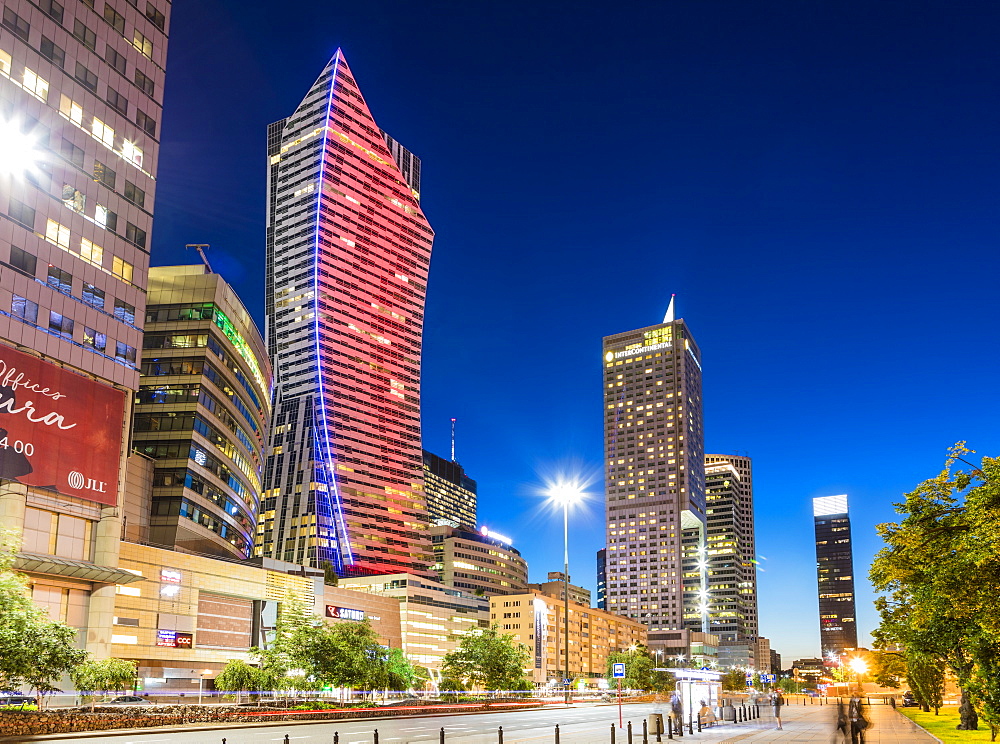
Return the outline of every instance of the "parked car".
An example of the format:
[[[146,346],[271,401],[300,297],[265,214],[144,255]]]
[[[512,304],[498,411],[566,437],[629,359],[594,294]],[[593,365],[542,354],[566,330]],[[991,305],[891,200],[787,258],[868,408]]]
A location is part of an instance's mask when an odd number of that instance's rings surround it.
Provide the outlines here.
[[[150,704],[148,699],[133,695],[131,696],[121,696],[114,698],[111,700],[98,703],[98,705],[123,705],[146,704]]]
[[[902,703],[903,707],[916,707],[918,704],[912,691],[905,691],[902,696]]]
[[[36,702],[34,697],[26,695],[20,692],[0,692],[0,706],[32,704]]]

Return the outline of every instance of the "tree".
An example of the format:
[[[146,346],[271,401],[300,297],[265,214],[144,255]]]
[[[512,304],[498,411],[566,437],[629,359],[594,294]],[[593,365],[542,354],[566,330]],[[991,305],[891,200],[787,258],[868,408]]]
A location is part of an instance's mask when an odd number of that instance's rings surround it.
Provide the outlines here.
[[[624,651],[614,652],[607,657],[606,678],[612,679],[613,663],[625,663],[626,676],[621,680],[624,688],[635,690],[652,690],[663,683],[659,673],[653,673],[654,665],[653,656],[645,646],[639,644]]]
[[[870,655],[871,665],[870,673],[875,683],[882,687],[898,689],[906,675],[907,665],[903,653],[880,650],[876,650]]]
[[[738,692],[746,690],[746,680],[745,671],[738,669],[731,669],[723,674],[720,680],[724,690]]]
[[[442,665],[442,675],[444,679],[459,680],[468,685],[480,687],[489,690],[509,690],[523,688],[524,670],[531,656],[527,647],[517,642],[514,636],[500,633],[496,624],[490,628],[474,630],[463,637],[457,649],[445,655]]]
[[[229,693],[236,693],[237,704],[241,703],[243,693],[257,693],[274,688],[269,686],[269,680],[267,674],[260,668],[238,659],[231,659],[215,679],[215,689]]]
[[[870,576],[876,589],[886,594],[876,602],[882,621],[875,635],[878,646],[885,648],[886,642],[897,643],[905,649],[909,680],[933,700],[936,681],[945,664],[951,667],[971,705],[962,706],[962,728],[973,729],[978,724],[969,714],[971,707],[990,727],[994,742],[1000,721],[1000,676],[995,669],[995,651],[1000,643],[1000,608],[995,599],[1000,589],[1000,461],[985,456],[978,467],[964,460],[970,452],[961,442],[952,448],[941,474],[918,485],[896,508],[902,521],[877,526],[886,545],[874,561]],[[960,462],[972,468],[966,473],[955,466]]]
[[[104,693],[112,692],[121,693],[134,688],[137,680],[137,665],[136,661],[112,658],[102,660],[88,659],[70,671],[70,678],[78,691],[92,698],[91,705],[92,709],[98,695]]]
[[[0,689],[13,690],[26,686],[35,691],[40,703],[42,695],[58,691],[55,684],[64,674],[81,664],[87,657],[87,651],[76,648],[77,630],[63,623],[50,620],[46,612],[32,602],[26,577],[12,570],[15,554],[11,549],[9,536],[5,536],[0,547]]]

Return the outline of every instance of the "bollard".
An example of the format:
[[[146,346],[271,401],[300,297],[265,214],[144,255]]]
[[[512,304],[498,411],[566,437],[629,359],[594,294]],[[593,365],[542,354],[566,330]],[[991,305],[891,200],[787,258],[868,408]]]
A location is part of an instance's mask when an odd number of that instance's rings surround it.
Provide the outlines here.
[[[284,739],[284,744],[290,744],[290,739],[288,734],[285,734]]]
[[[698,732],[701,733],[702,731],[702,723],[700,714],[698,715],[697,728]]]
[[[379,744],[379,736],[378,731],[376,728],[374,731],[374,744]],[[287,740],[287,735],[286,737],[286,742]]]
[[[693,726],[693,720],[689,717],[688,727],[689,729],[689,735],[693,735],[694,731]]]
[[[667,717],[667,729],[668,739],[673,740],[673,721],[671,717]]]
[[[440,744],[445,744],[445,731],[443,727],[441,727],[440,730]]]
[[[560,731],[559,724],[556,724],[555,729],[555,744],[560,744]]]
[[[334,736],[334,744],[339,744],[339,731],[335,731]]]
[[[498,729],[498,744],[503,744],[503,729],[501,725]]]
[[[630,720],[627,724],[627,744],[633,744],[632,731],[632,724]]]
[[[648,744],[648,722],[645,717],[643,720],[643,744]]]
[[[615,744],[616,738],[616,729],[614,724],[612,724],[611,727],[611,744]]]

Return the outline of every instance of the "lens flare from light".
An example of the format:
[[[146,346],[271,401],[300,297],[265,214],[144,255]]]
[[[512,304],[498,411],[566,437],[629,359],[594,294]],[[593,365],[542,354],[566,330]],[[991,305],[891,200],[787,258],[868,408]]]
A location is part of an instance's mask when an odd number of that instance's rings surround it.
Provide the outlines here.
[[[42,157],[42,153],[37,147],[37,139],[33,134],[23,132],[20,125],[15,120],[0,122],[0,174],[20,178],[37,173]]]

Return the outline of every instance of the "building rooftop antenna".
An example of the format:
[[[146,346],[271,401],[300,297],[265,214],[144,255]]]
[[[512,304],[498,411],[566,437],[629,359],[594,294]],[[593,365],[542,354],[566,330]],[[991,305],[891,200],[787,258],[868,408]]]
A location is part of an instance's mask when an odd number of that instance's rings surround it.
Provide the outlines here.
[[[211,246],[208,244],[186,244],[186,249],[195,249],[199,254],[205,267],[205,274],[214,274],[206,255],[205,250]]]
[[[451,461],[456,463],[455,443],[455,439],[456,419],[451,417]]]

